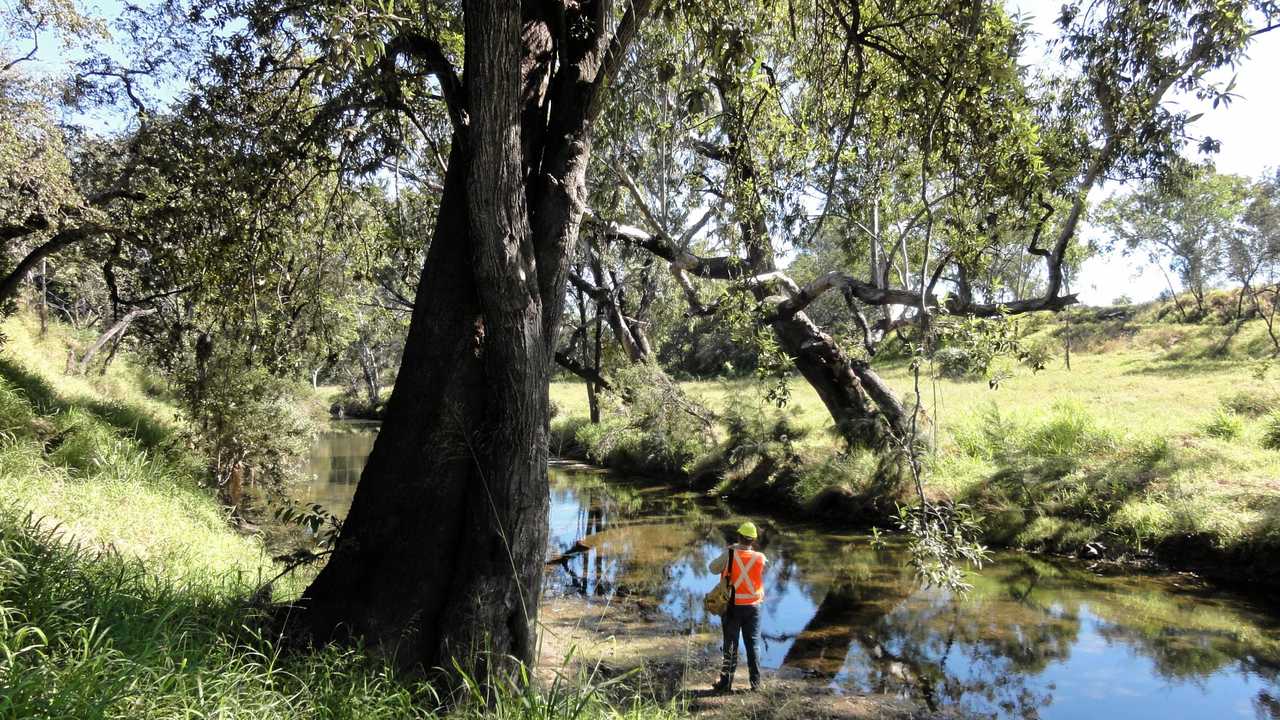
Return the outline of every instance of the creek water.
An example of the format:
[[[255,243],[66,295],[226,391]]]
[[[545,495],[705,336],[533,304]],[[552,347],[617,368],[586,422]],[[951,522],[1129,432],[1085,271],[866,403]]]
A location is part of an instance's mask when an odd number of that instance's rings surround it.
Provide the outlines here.
[[[970,578],[974,588],[962,596],[920,586],[899,543],[875,544],[866,534],[844,534],[756,517],[763,529],[761,547],[769,559],[762,619],[762,665],[777,673],[807,678],[841,693],[891,693],[912,698],[933,709],[997,718],[1086,719],[1105,718],[1218,718],[1280,719],[1280,618],[1255,601],[1208,588],[1183,575],[1093,571],[1086,564],[1017,553],[996,553],[993,562]],[[719,624],[701,608],[702,594],[716,582],[705,566],[722,550],[727,533],[743,519],[720,502],[583,466],[555,463],[551,469],[549,560],[544,591],[600,603],[626,596],[676,633],[691,633]],[[337,516],[345,513],[377,427],[349,427],[321,436],[310,459],[314,481],[299,490],[298,499],[322,504]]]

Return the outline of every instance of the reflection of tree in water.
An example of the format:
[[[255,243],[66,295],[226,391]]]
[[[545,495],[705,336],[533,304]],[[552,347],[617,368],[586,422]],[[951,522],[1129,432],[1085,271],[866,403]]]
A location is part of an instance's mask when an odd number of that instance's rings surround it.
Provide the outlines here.
[[[1084,572],[1076,566],[1052,564],[1021,556],[1011,563],[1018,569],[1005,580],[1012,589],[1033,576],[1048,586],[1043,593],[1069,612],[1079,614],[1083,604],[1095,619],[1095,631],[1109,643],[1121,645],[1151,660],[1154,671],[1162,678],[1176,682],[1197,682],[1232,666],[1240,673],[1255,676],[1275,685],[1280,679],[1280,637],[1274,633],[1274,619],[1250,615],[1245,606],[1227,606],[1219,596],[1203,596],[1194,592],[1168,587],[1154,578],[1135,575],[1107,578]],[[1028,597],[1035,581],[1026,585]]]
[[[1234,612],[1225,612],[1209,603],[1181,601],[1160,593],[1126,593],[1114,605],[1102,602],[1091,607],[1099,618],[1097,632],[1111,642],[1122,643],[1152,660],[1155,672],[1163,678],[1173,681],[1189,682],[1207,678],[1225,668],[1234,667],[1238,672],[1255,676],[1280,689],[1280,637],[1252,625]]]
[[[1261,691],[1254,700],[1255,715],[1261,720],[1275,720],[1280,719],[1280,698],[1266,691]]]
[[[570,585],[578,594],[587,595],[606,596],[612,591],[613,585],[605,571],[604,560],[602,553],[588,549],[577,553],[575,557],[566,558],[562,565],[569,576]],[[580,507],[577,534],[582,537],[589,537],[604,530],[604,507],[588,495],[587,502]]]
[[[1141,577],[1101,577],[1072,564],[1011,555],[974,579],[975,591],[958,601],[944,594],[921,589],[901,549],[873,549],[863,543],[815,533],[795,532],[765,538],[769,564],[766,612],[795,615],[795,596],[807,597],[817,608],[797,635],[765,637],[790,643],[782,664],[864,691],[911,696],[934,708],[952,706],[1000,717],[1036,718],[1053,700],[1054,688],[1037,679],[1051,664],[1068,660],[1080,638],[1083,616],[1094,617],[1100,637],[1151,658],[1158,674],[1178,682],[1193,681],[1229,666],[1275,685],[1280,674],[1280,638],[1267,630],[1275,624],[1239,613],[1235,606],[1186,595]],[[719,508],[645,490],[611,485],[578,495],[581,506],[579,529],[591,548],[566,569],[580,578],[582,593],[635,593],[696,624],[705,621],[700,598],[714,580],[704,572],[707,563],[723,549],[728,522]],[[1251,698],[1258,719],[1280,720],[1280,692],[1271,687]]]
[[[1051,662],[1066,657],[1077,636],[1080,622],[1073,615],[1047,612],[1042,608],[1029,607],[1025,612],[993,614],[988,604],[970,598],[956,603],[946,595],[919,590],[915,576],[898,552],[859,553],[837,572],[817,610],[788,651],[783,663],[819,677],[844,679],[863,691],[904,695],[922,700],[932,711],[945,704],[1033,719],[1053,698],[1048,692],[1029,686],[1028,681]]]
[[[572,483],[572,496],[578,503],[578,518],[572,541],[566,539],[560,564],[568,577],[568,585],[579,594],[605,596],[615,593],[660,599],[689,566],[703,565],[711,559],[703,549],[714,528],[710,516],[687,496],[674,495],[661,488],[622,484],[608,486],[588,481],[581,484]]]

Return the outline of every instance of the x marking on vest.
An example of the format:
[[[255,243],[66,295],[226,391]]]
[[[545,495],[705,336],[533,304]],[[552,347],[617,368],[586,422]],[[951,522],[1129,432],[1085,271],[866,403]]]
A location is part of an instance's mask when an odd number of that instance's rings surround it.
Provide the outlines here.
[[[744,565],[741,555],[735,551],[733,555],[737,578],[733,583],[738,598],[744,599],[756,597],[762,593],[762,589],[757,589],[752,582],[748,571],[761,559],[759,553],[752,553],[748,562]],[[746,586],[746,593],[741,592],[744,582]]]

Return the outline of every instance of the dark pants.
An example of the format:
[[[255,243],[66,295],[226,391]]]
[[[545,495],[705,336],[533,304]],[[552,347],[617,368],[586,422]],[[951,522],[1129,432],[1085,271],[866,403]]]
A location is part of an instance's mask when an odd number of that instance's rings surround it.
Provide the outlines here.
[[[754,687],[760,683],[760,675],[758,661],[758,647],[760,636],[758,605],[735,605],[731,605],[722,619],[724,655],[722,669],[721,682],[726,688],[731,685],[733,676],[738,664],[738,642],[740,634],[745,644],[750,683]]]

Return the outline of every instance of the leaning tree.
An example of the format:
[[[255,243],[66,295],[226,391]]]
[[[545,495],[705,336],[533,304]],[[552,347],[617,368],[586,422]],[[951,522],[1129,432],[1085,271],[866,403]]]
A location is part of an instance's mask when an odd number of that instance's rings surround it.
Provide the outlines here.
[[[1064,279],[1090,192],[1103,181],[1165,176],[1180,166],[1194,117],[1167,101],[1173,91],[1220,98],[1225,91],[1206,79],[1211,70],[1236,63],[1252,37],[1271,29],[1274,7],[1241,2],[1224,5],[1176,0],[1155,5],[1113,2],[1087,12],[1066,5],[1060,18],[1062,71],[1032,75],[1018,65],[1026,28],[995,5],[933,2],[891,4],[821,0],[797,14],[794,4],[727,22],[688,23],[681,35],[652,38],[671,70],[647,78],[698,109],[677,152],[690,193],[700,192],[720,216],[709,234],[671,226],[653,202],[665,192],[632,180],[627,167],[653,151],[622,136],[609,182],[620,182],[635,200],[629,212],[599,222],[617,241],[639,245],[665,260],[688,294],[693,314],[716,312],[724,302],[708,302],[689,278],[712,279],[757,303],[757,322],[769,329],[783,357],[814,388],[849,444],[880,446],[909,434],[910,413],[870,364],[879,340],[906,325],[931,325],[940,314],[981,319],[1065,307],[1076,301]],[[809,318],[805,309],[828,292],[840,291],[863,333],[863,352],[852,352]],[[849,260],[802,285],[779,268],[781,257],[834,234]],[[1000,283],[1000,265],[1044,262],[1037,282]]]

